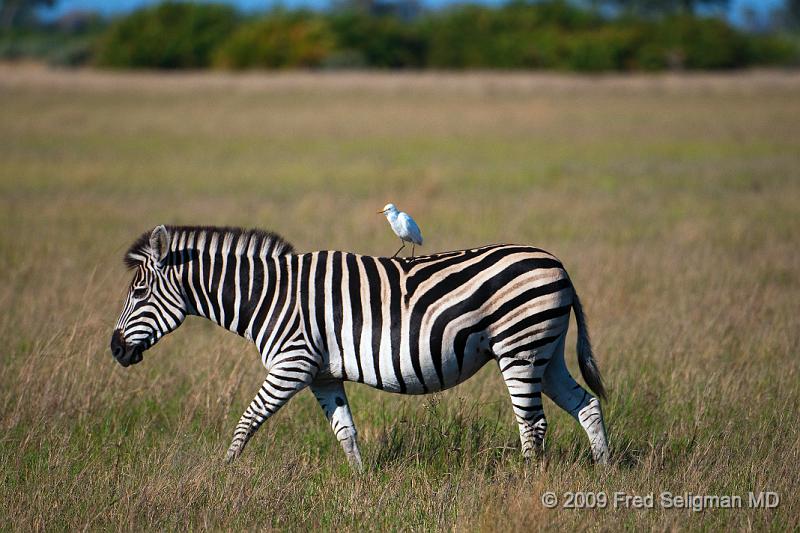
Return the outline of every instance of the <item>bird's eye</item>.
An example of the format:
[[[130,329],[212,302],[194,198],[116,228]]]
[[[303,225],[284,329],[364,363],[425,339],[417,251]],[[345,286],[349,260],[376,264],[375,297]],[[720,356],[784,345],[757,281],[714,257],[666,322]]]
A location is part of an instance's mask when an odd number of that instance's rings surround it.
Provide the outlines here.
[[[133,296],[138,299],[140,299],[144,298],[147,294],[147,287],[138,287],[140,288],[135,288],[133,291]]]

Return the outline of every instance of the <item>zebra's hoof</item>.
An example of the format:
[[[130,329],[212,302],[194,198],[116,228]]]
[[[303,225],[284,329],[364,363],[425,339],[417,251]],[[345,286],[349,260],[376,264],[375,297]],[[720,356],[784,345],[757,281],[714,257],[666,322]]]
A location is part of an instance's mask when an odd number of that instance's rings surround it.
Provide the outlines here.
[[[609,454],[605,453],[603,454],[594,456],[594,464],[597,465],[604,466],[608,466],[609,464],[609,460],[608,455]]]
[[[239,456],[239,455],[241,451],[239,448],[230,447],[226,454],[225,461],[228,465],[229,464],[235,459]]]
[[[356,474],[363,475],[364,473],[364,467],[360,456],[356,456],[351,458],[348,458],[348,462],[351,468]]]

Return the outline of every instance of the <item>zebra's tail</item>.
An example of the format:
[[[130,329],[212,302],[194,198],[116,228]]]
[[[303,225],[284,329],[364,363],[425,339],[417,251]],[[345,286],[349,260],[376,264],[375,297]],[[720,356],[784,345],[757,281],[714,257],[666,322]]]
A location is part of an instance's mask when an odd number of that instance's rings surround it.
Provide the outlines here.
[[[579,367],[582,375],[589,388],[600,398],[606,400],[606,391],[602,379],[600,371],[594,358],[586,319],[579,298],[573,286],[573,299],[572,306],[575,313],[578,331],[577,344],[577,352]]]

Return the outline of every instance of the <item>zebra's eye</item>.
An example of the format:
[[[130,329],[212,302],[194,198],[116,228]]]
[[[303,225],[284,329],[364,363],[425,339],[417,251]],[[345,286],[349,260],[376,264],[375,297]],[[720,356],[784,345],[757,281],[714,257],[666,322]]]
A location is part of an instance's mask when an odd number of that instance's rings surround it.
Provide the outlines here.
[[[148,290],[147,291],[147,287],[140,287],[133,290],[133,294],[134,298],[140,299],[144,298],[147,294]]]

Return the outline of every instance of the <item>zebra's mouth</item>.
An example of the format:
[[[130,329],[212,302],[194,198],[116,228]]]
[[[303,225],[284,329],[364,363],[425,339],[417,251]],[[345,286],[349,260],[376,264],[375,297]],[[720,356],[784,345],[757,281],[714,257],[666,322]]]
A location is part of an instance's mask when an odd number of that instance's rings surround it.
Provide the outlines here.
[[[139,346],[134,346],[123,355],[117,358],[117,360],[121,366],[126,367],[139,363],[143,360],[143,348]]]
[[[111,340],[110,347],[113,358],[123,367],[127,367],[133,364],[137,364],[143,360],[143,352],[152,344],[149,342],[131,344],[125,341],[122,331],[118,329],[113,332]]]

